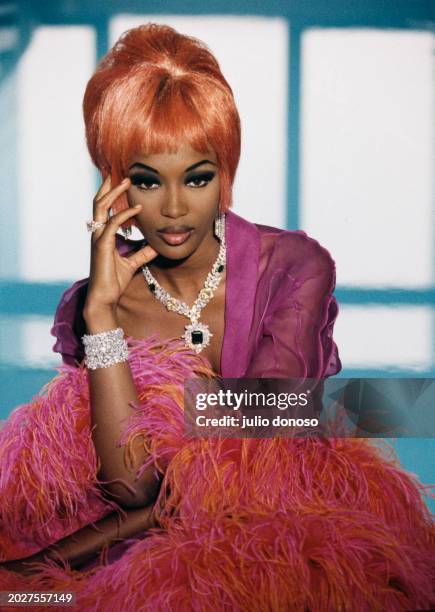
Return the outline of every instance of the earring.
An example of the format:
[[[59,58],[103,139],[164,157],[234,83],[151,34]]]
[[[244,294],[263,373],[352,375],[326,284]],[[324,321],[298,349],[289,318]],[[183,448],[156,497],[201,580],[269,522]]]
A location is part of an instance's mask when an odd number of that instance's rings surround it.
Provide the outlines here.
[[[125,238],[127,239],[131,236],[132,232],[131,226],[130,226],[126,228],[122,227],[121,230]]]
[[[215,217],[214,224],[214,233],[217,238],[221,241],[225,240],[225,215],[224,213],[220,213]]]

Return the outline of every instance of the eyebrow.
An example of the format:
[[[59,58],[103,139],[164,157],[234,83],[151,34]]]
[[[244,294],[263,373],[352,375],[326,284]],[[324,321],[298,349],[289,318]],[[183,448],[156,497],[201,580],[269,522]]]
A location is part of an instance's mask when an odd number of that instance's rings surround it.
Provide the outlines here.
[[[208,163],[216,166],[217,164],[209,160],[205,159],[204,159],[188,167],[184,172],[186,173],[194,169],[203,164]],[[155,169],[150,166],[147,165],[140,162],[135,162],[135,163],[131,165],[129,169],[131,169],[135,167],[140,167],[148,170],[154,173],[159,174],[158,170]]]

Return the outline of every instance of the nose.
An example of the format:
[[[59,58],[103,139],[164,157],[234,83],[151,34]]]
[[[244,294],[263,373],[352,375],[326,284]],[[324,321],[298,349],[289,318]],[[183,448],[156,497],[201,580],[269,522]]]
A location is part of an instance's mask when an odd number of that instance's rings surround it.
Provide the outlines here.
[[[164,216],[175,219],[181,217],[187,213],[187,208],[185,204],[177,186],[169,187],[165,198],[162,204],[161,212],[162,216]]]

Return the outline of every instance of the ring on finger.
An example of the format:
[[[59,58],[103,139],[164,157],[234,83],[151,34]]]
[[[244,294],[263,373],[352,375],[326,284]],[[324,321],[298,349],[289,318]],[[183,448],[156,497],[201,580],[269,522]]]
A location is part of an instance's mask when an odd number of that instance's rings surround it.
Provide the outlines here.
[[[106,224],[106,222],[91,220],[93,221],[87,221],[86,223],[87,231],[92,233],[99,229],[103,228]]]

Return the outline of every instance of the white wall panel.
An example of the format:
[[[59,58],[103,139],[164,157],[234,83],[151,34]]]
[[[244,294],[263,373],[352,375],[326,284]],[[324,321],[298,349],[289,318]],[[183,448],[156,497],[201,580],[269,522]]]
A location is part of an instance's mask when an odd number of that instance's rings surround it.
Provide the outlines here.
[[[433,198],[434,194],[434,98],[433,59],[434,36],[431,32],[360,29],[311,29],[303,35],[302,58],[301,154],[302,169],[301,186],[302,227],[326,245],[337,260],[337,281],[342,284],[422,287],[430,284],[432,279],[434,226]]]
[[[412,371],[429,370],[432,366],[432,314],[430,308],[417,306],[342,305],[334,327],[334,338],[338,346],[343,367],[350,368],[406,368]]]
[[[22,320],[22,329],[21,333],[23,345],[26,347],[23,357],[23,364],[35,367],[49,367],[61,364],[61,358],[59,354],[52,351],[52,347],[57,339],[50,335],[50,331],[53,321],[51,317],[35,316],[31,316]]]
[[[94,172],[86,149],[81,106],[86,83],[93,71],[95,62],[95,31],[89,27],[56,26],[36,28],[29,46],[22,57],[18,69],[19,88],[18,129],[18,177],[20,222],[19,259],[20,276],[27,280],[66,280],[88,275],[89,266],[89,237],[83,222],[92,215],[92,199],[94,195]]]
[[[52,317],[33,315],[0,315],[0,365],[24,367],[47,368],[61,364],[61,358],[59,354],[51,351],[56,339],[50,335],[50,330],[53,323]]]

